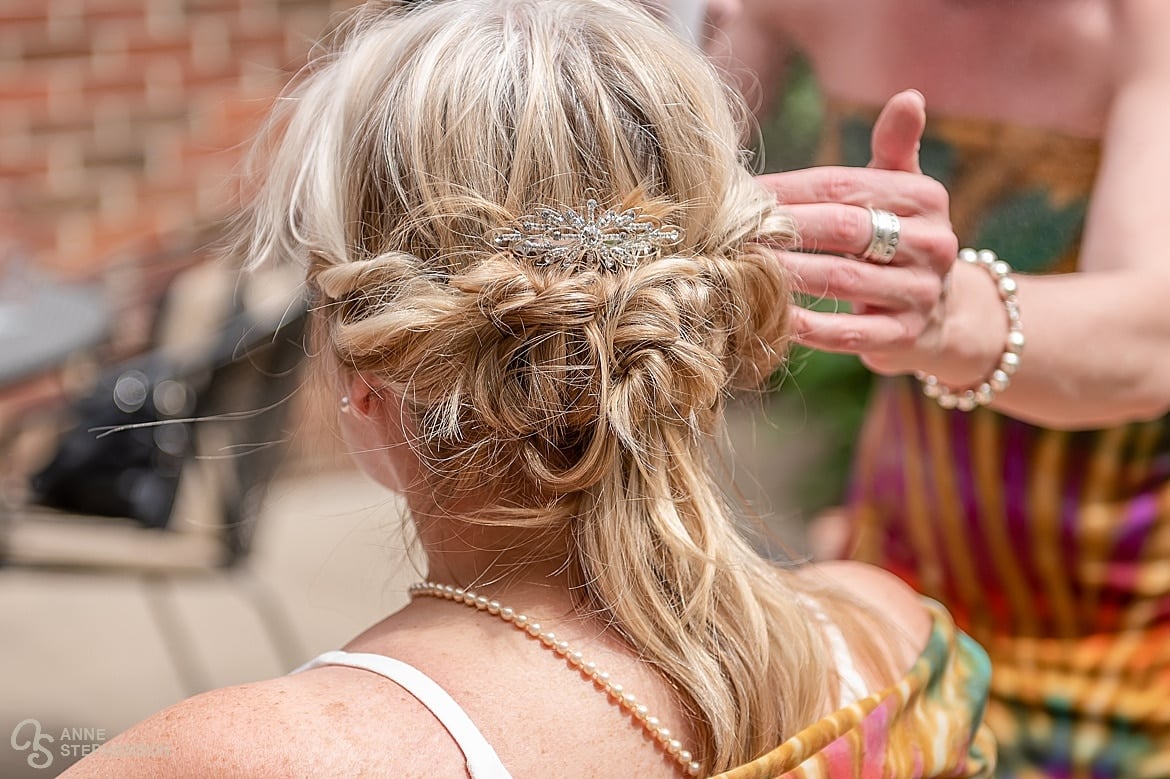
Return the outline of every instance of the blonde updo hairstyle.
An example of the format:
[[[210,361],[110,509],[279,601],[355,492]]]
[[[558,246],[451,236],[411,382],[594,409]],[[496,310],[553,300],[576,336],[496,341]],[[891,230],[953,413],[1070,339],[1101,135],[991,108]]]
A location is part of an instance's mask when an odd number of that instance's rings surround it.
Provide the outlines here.
[[[778,367],[785,350],[790,290],[766,243],[792,241],[791,224],[749,174],[739,147],[744,114],[705,59],[642,9],[619,0],[454,0],[404,8],[373,2],[356,11],[277,106],[258,147],[255,188],[244,218],[245,250],[253,263],[294,258],[304,263],[325,345],[340,365],[375,378],[401,395],[427,485],[442,503],[482,494],[487,502],[469,518],[567,536],[580,608],[600,614],[677,689],[695,724],[704,771],[717,771],[755,757],[828,709],[836,695],[830,652],[799,598],[795,577],[762,560],[738,534],[731,512],[712,478],[708,449],[730,390],[758,386]],[[540,207],[582,209],[588,196],[613,209],[633,206],[683,229],[683,240],[662,255],[616,271],[541,265],[493,245],[487,236]]]

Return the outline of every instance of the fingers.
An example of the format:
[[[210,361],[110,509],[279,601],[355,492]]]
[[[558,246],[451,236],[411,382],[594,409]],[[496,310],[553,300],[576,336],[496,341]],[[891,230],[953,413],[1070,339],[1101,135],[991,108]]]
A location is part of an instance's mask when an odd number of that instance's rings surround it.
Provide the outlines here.
[[[909,349],[914,345],[915,340],[911,324],[897,317],[883,314],[842,314],[819,312],[793,306],[791,312],[794,339],[799,343],[810,348],[834,353],[859,354],[875,353],[888,350]]]
[[[857,206],[828,204],[802,204],[790,206],[787,210],[794,220],[801,250],[825,254],[840,254],[861,256],[867,249],[873,236],[873,226],[868,209]],[[891,262],[895,265],[914,265],[931,268],[940,275],[946,272],[957,252],[957,241],[947,222],[934,218],[903,216],[900,220],[900,239],[897,250]]]
[[[777,251],[777,259],[790,273],[795,289],[809,296],[851,302],[853,313],[818,312],[794,305],[791,309],[795,341],[822,351],[861,355],[866,364],[882,372],[909,369],[905,357],[916,349],[929,348],[937,339],[944,278],[954,261],[958,246],[949,221],[949,195],[939,183],[920,174],[919,149],[925,122],[925,101],[920,93],[910,90],[895,95],[882,111],[872,133],[872,161],[868,169],[829,167],[758,177],[794,218],[802,251]],[[891,211],[900,218],[900,241],[890,264],[878,265],[841,255],[862,256],[869,248],[875,229],[869,208]]]
[[[888,170],[920,173],[919,158],[920,141],[926,124],[925,101],[921,93],[914,90],[906,90],[892,97],[884,107],[874,126],[871,139],[872,159],[869,167]]]
[[[787,271],[796,290],[814,298],[843,300],[855,304],[861,303],[887,311],[930,311],[942,293],[942,279],[934,273],[920,268],[876,266],[865,262],[830,256],[785,252],[778,259]]]
[[[848,254],[860,256],[868,248],[873,232],[871,217],[868,209],[857,206],[827,204],[792,205],[786,211],[792,217],[799,239],[800,250],[822,253]]]
[[[791,206],[802,204],[835,203],[886,209],[902,216],[921,215],[946,216],[949,212],[949,197],[944,187],[936,181],[923,175],[900,171],[828,166],[759,176],[756,180],[772,192],[780,204]]]

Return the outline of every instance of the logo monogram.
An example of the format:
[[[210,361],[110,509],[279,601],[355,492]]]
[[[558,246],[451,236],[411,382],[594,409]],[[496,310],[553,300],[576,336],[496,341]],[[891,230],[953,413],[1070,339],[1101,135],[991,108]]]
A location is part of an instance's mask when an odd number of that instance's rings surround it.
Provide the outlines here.
[[[28,765],[33,768],[42,769],[49,767],[53,761],[53,753],[44,743],[51,743],[55,740],[52,735],[43,732],[39,720],[28,718],[18,723],[12,732],[10,739],[11,747],[18,751],[32,750],[27,759]],[[32,735],[26,740],[21,738],[22,731],[26,730],[26,726],[30,726]]]

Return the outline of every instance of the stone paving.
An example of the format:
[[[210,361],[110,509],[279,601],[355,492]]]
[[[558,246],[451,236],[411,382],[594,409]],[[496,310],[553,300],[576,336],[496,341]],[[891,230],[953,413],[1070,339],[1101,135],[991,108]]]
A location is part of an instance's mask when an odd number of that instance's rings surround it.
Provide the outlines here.
[[[197,691],[275,676],[314,654],[333,648],[405,602],[405,586],[419,577],[407,556],[398,501],[353,470],[333,466],[320,473],[302,467],[273,484],[259,524],[255,550],[245,572],[158,581],[131,577],[0,568],[0,778],[55,776],[87,750],[144,717]],[[258,591],[270,595],[287,618],[292,633],[278,650],[248,596]],[[181,635],[186,673],[164,641],[160,618]],[[30,743],[39,731],[42,750],[12,748]]]

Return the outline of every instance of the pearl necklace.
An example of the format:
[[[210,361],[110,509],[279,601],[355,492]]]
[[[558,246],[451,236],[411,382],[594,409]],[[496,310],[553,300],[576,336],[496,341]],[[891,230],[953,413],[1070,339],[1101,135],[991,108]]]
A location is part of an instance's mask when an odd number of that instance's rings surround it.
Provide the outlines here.
[[[410,598],[428,596],[460,603],[497,617],[533,638],[563,658],[572,667],[580,671],[623,710],[632,716],[646,734],[664,751],[679,764],[684,773],[689,776],[698,776],[702,767],[656,716],[651,715],[645,705],[638,703],[636,697],[621,685],[611,680],[609,674],[597,668],[596,664],[585,660],[580,651],[574,651],[567,641],[558,639],[552,631],[543,631],[539,623],[493,600],[464,589],[428,581],[412,584],[409,589]]]

